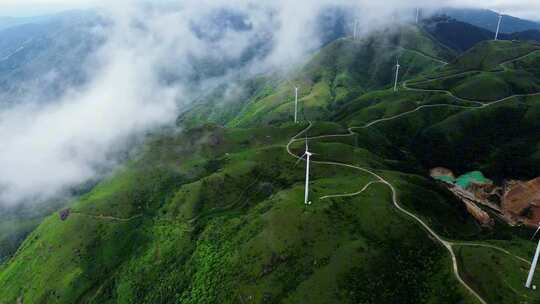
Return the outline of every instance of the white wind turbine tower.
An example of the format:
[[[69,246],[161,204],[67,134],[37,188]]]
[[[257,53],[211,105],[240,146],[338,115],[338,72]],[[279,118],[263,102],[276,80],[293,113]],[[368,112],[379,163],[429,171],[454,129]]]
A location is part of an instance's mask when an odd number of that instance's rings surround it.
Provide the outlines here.
[[[359,35],[359,20],[357,19],[355,19],[354,24],[353,36],[353,40],[357,40]]]
[[[298,111],[298,87],[295,87],[295,109],[294,118],[294,122],[297,123],[298,119],[297,121]]]
[[[306,143],[305,148],[305,152],[299,159],[299,161],[306,157],[306,167],[305,188],[305,195],[304,204],[307,206],[312,204],[312,202],[308,201],[309,195],[309,186],[310,168],[310,164],[311,158],[314,154],[309,152],[308,145],[307,136],[305,142]]]
[[[416,10],[416,24],[418,24],[419,20],[420,9],[418,7]]]
[[[500,27],[503,16],[500,12],[498,18],[498,22],[497,26],[494,40],[496,41],[498,40],[499,30],[500,32]]]
[[[525,286],[527,288],[531,288],[532,280],[534,275],[540,253],[540,238],[539,240],[534,257],[531,266],[527,279]],[[539,226],[535,233],[531,239],[535,239],[534,238],[540,229],[540,224],[539,222]],[[533,289],[535,289],[535,286],[533,286],[532,285]]]
[[[397,88],[399,73],[400,66],[399,63],[399,59],[397,59],[396,70],[394,86],[394,92],[398,91],[397,90]]]

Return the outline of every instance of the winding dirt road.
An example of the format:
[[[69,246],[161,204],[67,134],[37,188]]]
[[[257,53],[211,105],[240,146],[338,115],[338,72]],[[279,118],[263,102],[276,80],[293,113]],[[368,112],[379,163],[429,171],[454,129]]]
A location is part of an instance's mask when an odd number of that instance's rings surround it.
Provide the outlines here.
[[[72,215],[76,215],[93,218],[95,219],[106,220],[117,221],[124,222],[128,222],[132,220],[144,216],[141,214],[135,215],[129,218],[121,218],[112,216],[98,215],[94,215],[78,212],[71,212]]]
[[[331,195],[327,195],[319,198],[321,199],[321,200],[333,198],[346,197],[353,197],[359,195],[365,191],[372,185],[376,183],[380,183],[380,181],[372,181],[368,183],[361,189],[361,190],[354,193],[346,194]]]
[[[462,279],[459,273],[457,259],[453,250],[452,244],[441,237],[433,230],[421,219],[419,217],[403,208],[399,203],[397,199],[397,192],[392,184],[378,174],[368,169],[344,163],[323,161],[312,161],[312,163],[323,165],[330,165],[351,168],[367,173],[376,178],[378,182],[388,186],[392,194],[392,203],[398,210],[410,217],[420,224],[427,232],[447,249],[450,254],[452,259],[454,275],[459,282],[473,295],[483,304],[487,304],[487,302]],[[297,138],[301,135],[307,132],[313,125],[310,121],[309,126],[293,137],[289,142],[286,147],[287,152],[293,157],[297,159],[303,159],[291,151],[291,146],[294,142],[307,140],[304,138]],[[317,138],[326,138],[335,137],[332,135],[325,136],[320,136]],[[359,193],[365,191],[368,187],[364,187]],[[352,196],[347,193],[342,196]],[[339,136],[343,136],[343,134],[339,134]],[[308,140],[314,138],[307,138]]]
[[[474,289],[463,280],[460,274],[456,255],[452,246],[475,246],[488,248],[502,252],[530,265],[530,261],[515,255],[504,249],[496,246],[485,244],[461,242],[454,242],[446,240],[438,234],[418,216],[402,207],[398,200],[397,191],[391,183],[380,175],[370,169],[344,163],[325,161],[312,161],[313,164],[339,166],[355,169],[375,177],[376,181],[372,181],[367,184],[358,192],[347,194],[329,195],[321,197],[320,199],[325,199],[337,197],[350,197],[358,195],[364,192],[374,183],[381,183],[387,186],[390,190],[392,194],[392,202],[395,208],[422,226],[427,232],[431,236],[447,250],[451,256],[453,273],[458,282],[466,289],[482,304],[488,304]],[[478,101],[463,99],[446,90],[435,90],[411,88],[407,85],[409,81],[404,81],[403,86],[406,90],[433,93],[442,93],[447,94],[460,101],[477,104],[476,106],[468,106],[453,104],[422,105],[412,110],[396,115],[389,117],[377,119],[362,126],[348,128],[348,133],[323,135],[312,137],[299,138],[301,135],[306,134],[313,126],[311,121],[307,127],[291,138],[289,142],[286,146],[287,153],[297,159],[304,160],[291,151],[291,145],[299,141],[352,136],[355,135],[354,129],[365,129],[373,126],[379,123],[397,119],[424,109],[439,107],[454,107],[468,109],[483,109],[494,105],[517,97],[536,96],[540,96],[540,93],[524,94],[513,95],[499,100],[483,103]],[[539,51],[535,50],[525,55],[499,64],[501,66],[508,63],[519,60]],[[453,75],[443,77],[445,78],[458,76],[458,74]],[[443,60],[435,60],[437,61],[446,64]],[[434,81],[442,78],[427,80]],[[469,72],[460,73],[460,74],[471,73]]]

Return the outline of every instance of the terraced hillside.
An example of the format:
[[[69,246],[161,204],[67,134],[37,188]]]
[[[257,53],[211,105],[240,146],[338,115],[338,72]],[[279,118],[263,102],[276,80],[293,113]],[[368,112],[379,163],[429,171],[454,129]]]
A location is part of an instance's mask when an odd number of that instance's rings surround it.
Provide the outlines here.
[[[173,303],[538,303],[540,294],[523,287],[535,243],[529,241],[530,231],[497,221],[492,229],[481,228],[454,196],[428,176],[429,167],[445,166],[458,172],[477,169],[497,178],[526,178],[540,175],[538,163],[540,99],[536,91],[512,91],[486,98],[483,89],[465,96],[442,80],[457,78],[461,73],[523,73],[536,84],[535,69],[528,64],[536,58],[536,44],[499,42],[485,43],[454,60],[447,50],[411,26],[398,35],[390,33],[384,49],[379,41],[341,39],[326,47],[296,73],[285,78],[273,74],[242,83],[249,88],[228,102],[214,107],[222,94],[216,91],[178,119],[185,129],[154,136],[137,157],[72,205],[68,211],[50,216],[29,236],[11,259],[0,267],[0,303]],[[310,206],[303,205],[305,163],[297,158],[304,153],[306,139],[313,156]],[[301,89],[302,123],[292,124],[293,87],[299,84]],[[391,89],[394,59],[399,54],[403,74],[398,93]],[[460,78],[463,86],[478,87],[475,77]],[[511,80],[501,76],[500,81],[506,85]]]

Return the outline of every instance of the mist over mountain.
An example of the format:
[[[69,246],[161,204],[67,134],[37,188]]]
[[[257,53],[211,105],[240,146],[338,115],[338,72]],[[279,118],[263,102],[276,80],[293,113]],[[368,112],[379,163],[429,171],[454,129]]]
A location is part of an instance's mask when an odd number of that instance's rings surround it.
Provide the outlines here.
[[[71,14],[74,12],[67,12],[54,15],[47,15],[31,17],[18,17],[0,16],[0,30],[12,27],[28,24],[35,24],[42,23],[59,18],[63,15]]]
[[[301,63],[322,46],[351,33],[356,14],[363,13],[369,17],[360,19],[359,35],[366,35],[381,28],[413,20],[415,10],[407,4],[396,3],[395,8],[407,13],[399,14],[377,4],[345,2],[338,5],[324,1],[319,3],[239,5],[213,4],[180,6],[140,5],[126,9],[121,3],[106,11],[75,11],[31,20],[24,24],[3,28],[0,37],[0,106],[5,109],[0,115],[0,134],[5,135],[10,147],[0,159],[8,163],[18,159],[31,175],[34,167],[47,171],[55,171],[50,168],[43,168],[44,164],[54,164],[71,170],[62,177],[48,177],[42,187],[35,187],[35,182],[29,183],[25,193],[31,193],[30,189],[46,189],[51,193],[84,181],[114,164],[113,155],[119,151],[108,146],[113,142],[141,132],[136,129],[147,130],[146,116],[153,128],[157,125],[164,126],[173,122],[174,112],[185,110],[198,97],[204,95],[208,89],[259,74],[289,69]],[[39,166],[25,161],[33,157],[19,153],[20,149],[38,154],[43,145],[32,147],[31,140],[21,141],[22,136],[12,130],[23,130],[41,138],[47,138],[46,134],[41,134],[30,123],[36,121],[45,123],[38,130],[56,130],[49,118],[52,113],[62,113],[68,108],[72,111],[80,111],[77,119],[91,123],[105,118],[117,122],[113,115],[127,115],[128,109],[114,108],[114,104],[128,106],[134,117],[140,116],[141,121],[134,120],[121,127],[114,124],[101,129],[103,137],[80,125],[84,140],[79,145],[76,140],[69,143],[68,138],[79,138],[75,131],[54,135],[47,153],[52,159],[62,155],[72,155],[78,160],[69,165],[60,165],[59,159],[40,162]],[[490,39],[491,33],[458,21],[439,19],[432,23],[427,17],[428,30],[444,44],[462,53],[477,42]],[[170,118],[151,117],[138,112],[145,107],[132,107],[130,99],[135,99],[159,112],[163,110],[170,113]],[[12,172],[19,178],[6,177],[2,183],[4,189],[14,189],[29,181],[19,168]],[[533,30],[521,34],[501,35],[501,39],[515,39],[538,40],[540,35]],[[81,151],[89,142],[97,142],[98,151],[91,153]],[[96,112],[91,102],[102,102],[102,112]],[[86,100],[91,111],[84,106],[77,108],[81,100]],[[123,92],[143,91],[128,97]],[[153,87],[155,93],[145,90],[147,86]],[[117,96],[104,94],[113,91]],[[160,103],[168,104],[160,109]],[[63,119],[55,118],[55,124]],[[470,32],[466,35],[456,34]]]
[[[89,12],[76,12],[63,14],[57,17],[51,17],[44,21],[36,23],[30,23],[7,28],[0,31],[0,105],[7,105],[33,101],[38,98],[43,102],[49,102],[59,98],[68,89],[77,87],[85,83],[88,79],[86,63],[89,57],[104,43],[105,37],[97,31],[105,25],[96,14]]]
[[[0,114],[0,132],[8,148],[0,152],[0,163],[13,165],[0,177],[3,199],[12,201],[21,198],[18,193],[24,193],[25,199],[35,199],[38,192],[46,192],[46,196],[86,180],[114,163],[114,157],[128,137],[174,122],[176,108],[187,104],[207,88],[236,77],[256,74],[296,64],[321,45],[318,32],[305,30],[304,24],[326,24],[318,21],[328,4],[307,5],[308,10],[295,18],[288,18],[298,7],[265,4],[232,6],[219,3],[176,7],[147,5],[127,6],[119,4],[103,12],[72,12],[41,22],[15,26],[4,29],[0,38],[0,104],[4,109]],[[38,178],[38,171],[51,173]]]

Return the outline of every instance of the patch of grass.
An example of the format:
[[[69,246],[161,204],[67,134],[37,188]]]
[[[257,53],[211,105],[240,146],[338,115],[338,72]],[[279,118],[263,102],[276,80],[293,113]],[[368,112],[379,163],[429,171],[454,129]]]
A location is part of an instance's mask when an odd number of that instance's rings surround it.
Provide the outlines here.
[[[524,287],[525,282],[530,265],[511,256],[493,249],[483,247],[459,246],[456,250],[458,259],[460,262],[460,271],[466,281],[482,294],[489,303],[538,303],[540,296],[537,292],[531,290]],[[536,276],[540,275],[538,270]]]
[[[415,154],[425,163],[426,167],[445,166],[459,172],[465,172],[479,170],[485,173],[489,177],[498,180],[505,178],[532,178],[540,175],[540,171],[536,170],[538,166],[537,148],[539,143],[537,117],[538,112],[537,97],[518,98],[483,109],[466,111],[443,120],[423,130],[414,142]]]
[[[526,42],[508,41],[484,41],[479,43],[459,57],[442,71],[443,75],[453,74],[458,72],[471,71],[487,71],[500,70],[500,64],[513,59],[516,59],[532,52],[540,49],[540,46]]]
[[[484,101],[496,101],[514,95],[518,95],[536,93],[540,92],[540,81],[533,75],[523,71],[508,70],[501,72],[475,72],[450,78],[446,78],[439,80],[413,84],[411,86],[415,88],[427,89],[446,90],[450,91],[456,96],[469,100]]]

